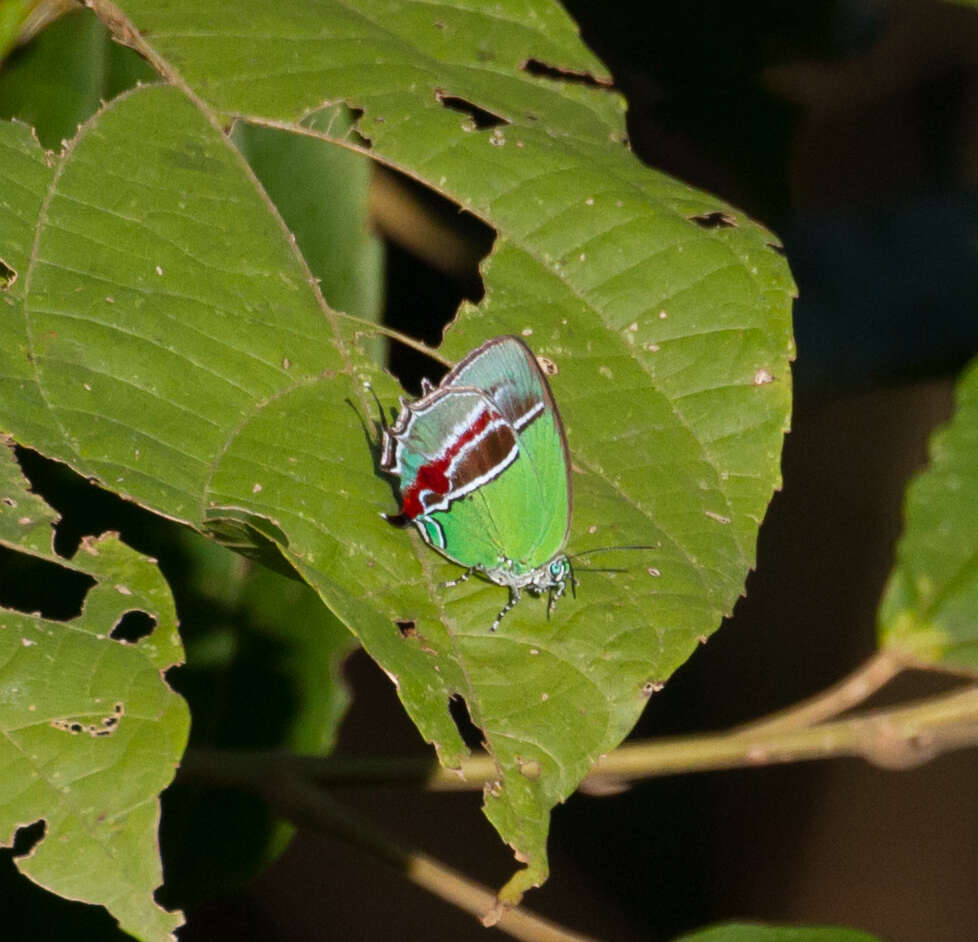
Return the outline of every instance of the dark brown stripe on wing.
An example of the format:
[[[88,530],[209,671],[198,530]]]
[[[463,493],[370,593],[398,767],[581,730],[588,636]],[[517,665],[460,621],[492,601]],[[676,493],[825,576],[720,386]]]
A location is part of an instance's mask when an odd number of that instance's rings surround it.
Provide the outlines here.
[[[488,426],[478,438],[460,452],[452,468],[451,479],[452,491],[465,490],[467,485],[481,479],[483,483],[495,476],[489,472],[498,467],[500,472],[511,460],[510,455],[516,443],[516,438],[512,428],[508,423],[497,421]]]

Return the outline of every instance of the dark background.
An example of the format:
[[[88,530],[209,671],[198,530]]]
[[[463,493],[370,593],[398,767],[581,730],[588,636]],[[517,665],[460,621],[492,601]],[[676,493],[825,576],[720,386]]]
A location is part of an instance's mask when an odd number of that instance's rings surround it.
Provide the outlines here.
[[[978,348],[976,241],[978,234],[978,13],[950,3],[700,1],[636,5],[574,1],[568,7],[628,98],[631,144],[646,163],[738,204],[779,235],[798,284],[796,409],[783,460],[784,482],[760,533],[757,568],[732,619],[653,697],[634,737],[720,729],[757,718],[821,690],[860,665],[874,650],[875,612],[892,559],[905,483],[925,460],[927,435],[950,411],[953,376]],[[554,813],[550,880],[526,904],[566,926],[605,939],[668,939],[685,930],[727,918],[858,926],[893,942],[972,940],[978,923],[978,807],[974,799],[978,754],[947,755],[917,770],[889,773],[852,760],[681,776],[645,782],[614,798],[576,795]],[[477,923],[415,888],[355,848],[315,833],[300,832],[279,860],[251,881],[192,908],[182,940],[456,939],[485,937]],[[480,796],[419,794],[409,790],[347,789],[336,797],[368,814],[399,837],[493,887],[509,877],[513,861],[479,811]],[[38,487],[56,499],[78,533],[120,528],[130,542],[159,556],[168,577],[178,576],[180,559],[160,523],[27,456],[24,464]],[[379,669],[360,653],[347,664],[355,701],[341,732],[340,754],[429,755]],[[462,296],[479,297],[476,270],[448,279],[390,244],[387,323],[435,343]],[[0,922],[48,939],[113,938],[112,919],[88,907],[52,899],[14,874],[9,852],[0,853]],[[902,678],[873,702],[923,695],[948,685],[947,679],[923,674]],[[424,364],[397,354],[392,365],[415,388]],[[193,604],[172,577],[185,623]],[[485,238],[471,222],[461,221],[467,239]],[[180,882],[175,856],[167,859],[168,877]],[[22,833],[18,853],[38,836]]]

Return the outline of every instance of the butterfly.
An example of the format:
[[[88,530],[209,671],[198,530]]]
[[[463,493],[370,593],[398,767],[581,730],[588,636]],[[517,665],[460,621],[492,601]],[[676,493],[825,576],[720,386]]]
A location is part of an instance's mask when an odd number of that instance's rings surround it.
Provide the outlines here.
[[[463,358],[436,386],[423,379],[421,398],[410,402],[402,397],[400,412],[392,427],[383,422],[380,468],[397,478],[401,502],[400,513],[387,518],[402,525],[414,524],[428,545],[467,571],[446,585],[457,585],[475,573],[509,590],[509,599],[490,626],[493,632],[526,591],[536,595],[549,592],[548,615],[574,579],[571,563],[564,551],[571,523],[572,503],[570,460],[562,423],[545,375],[527,345],[516,336],[501,336],[489,340]]]

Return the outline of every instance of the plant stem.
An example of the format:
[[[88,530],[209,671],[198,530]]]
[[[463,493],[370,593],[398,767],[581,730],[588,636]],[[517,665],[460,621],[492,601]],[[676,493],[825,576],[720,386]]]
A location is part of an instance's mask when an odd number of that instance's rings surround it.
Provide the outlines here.
[[[748,735],[808,727],[824,721],[862,703],[899,673],[904,666],[888,651],[879,651],[856,670],[837,684],[805,701],[767,718],[739,728],[733,731]]]
[[[445,901],[518,939],[528,942],[595,942],[588,937],[570,931],[520,907],[501,907],[492,890],[462,875],[426,854],[400,846],[393,838],[364,817],[335,801],[318,785],[281,769],[277,772],[252,775],[250,784],[277,812],[298,826],[304,826],[339,837],[353,845],[366,850],[404,875],[407,879]]]
[[[978,684],[911,704],[829,722],[817,721],[847,709],[889,680],[898,669],[887,659],[877,657],[831,690],[769,720],[721,734],[675,738],[627,744],[599,760],[581,784],[581,790],[597,794],[621,789],[630,781],[662,775],[844,756],[861,757],[883,768],[902,769],[921,764],[946,751],[978,744]],[[470,757],[459,770],[446,770],[425,759],[327,759],[283,754],[192,749],[185,755],[178,780],[244,788],[257,792],[285,818],[338,836],[369,851],[403,873],[412,882],[519,939],[550,942],[587,940],[519,908],[501,908],[493,892],[420,852],[401,848],[392,838],[326,794],[323,785],[380,784],[419,785],[432,790],[473,790],[493,781],[499,773],[489,756]]]
[[[581,786],[584,791],[602,791],[632,780],[680,773],[856,755],[884,768],[905,768],[926,762],[938,754],[978,743],[978,684],[948,694],[860,716],[798,728],[767,721],[726,733],[672,738],[625,744],[598,761]],[[328,759],[273,753],[240,753],[194,749],[187,752],[180,774],[181,781],[195,780],[217,785],[250,787],[276,770],[319,785],[415,785],[438,791],[475,790],[494,780],[499,773],[490,757],[478,754],[465,760],[459,770],[444,769],[425,758]]]
[[[669,739],[625,745],[598,762],[589,778],[625,781],[674,773],[847,756],[861,757],[881,767],[894,769],[914,767],[946,751],[978,744],[978,686],[970,686],[965,689],[898,708],[877,711],[861,716],[795,729],[768,728],[766,723],[724,734]]]

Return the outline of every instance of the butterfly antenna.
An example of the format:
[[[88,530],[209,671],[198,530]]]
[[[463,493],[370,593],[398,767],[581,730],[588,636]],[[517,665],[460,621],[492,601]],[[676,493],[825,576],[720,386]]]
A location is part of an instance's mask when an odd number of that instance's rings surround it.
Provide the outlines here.
[[[373,398],[377,407],[381,425],[383,432],[389,433],[389,424],[382,404],[372,385],[369,381],[365,381],[363,385],[369,392]]]
[[[598,547],[582,551],[568,556],[568,564],[571,568],[571,586],[573,592],[576,579],[573,566],[570,560],[597,553],[615,550],[653,550],[658,548],[650,545],[614,545],[605,547]],[[627,572],[627,569],[618,567],[589,567],[585,570],[590,573],[598,572],[607,573],[616,573]]]
[[[615,550],[656,550],[658,547],[650,545],[613,545],[611,546],[591,548],[568,556],[568,560],[585,556],[595,553],[604,552]]]

